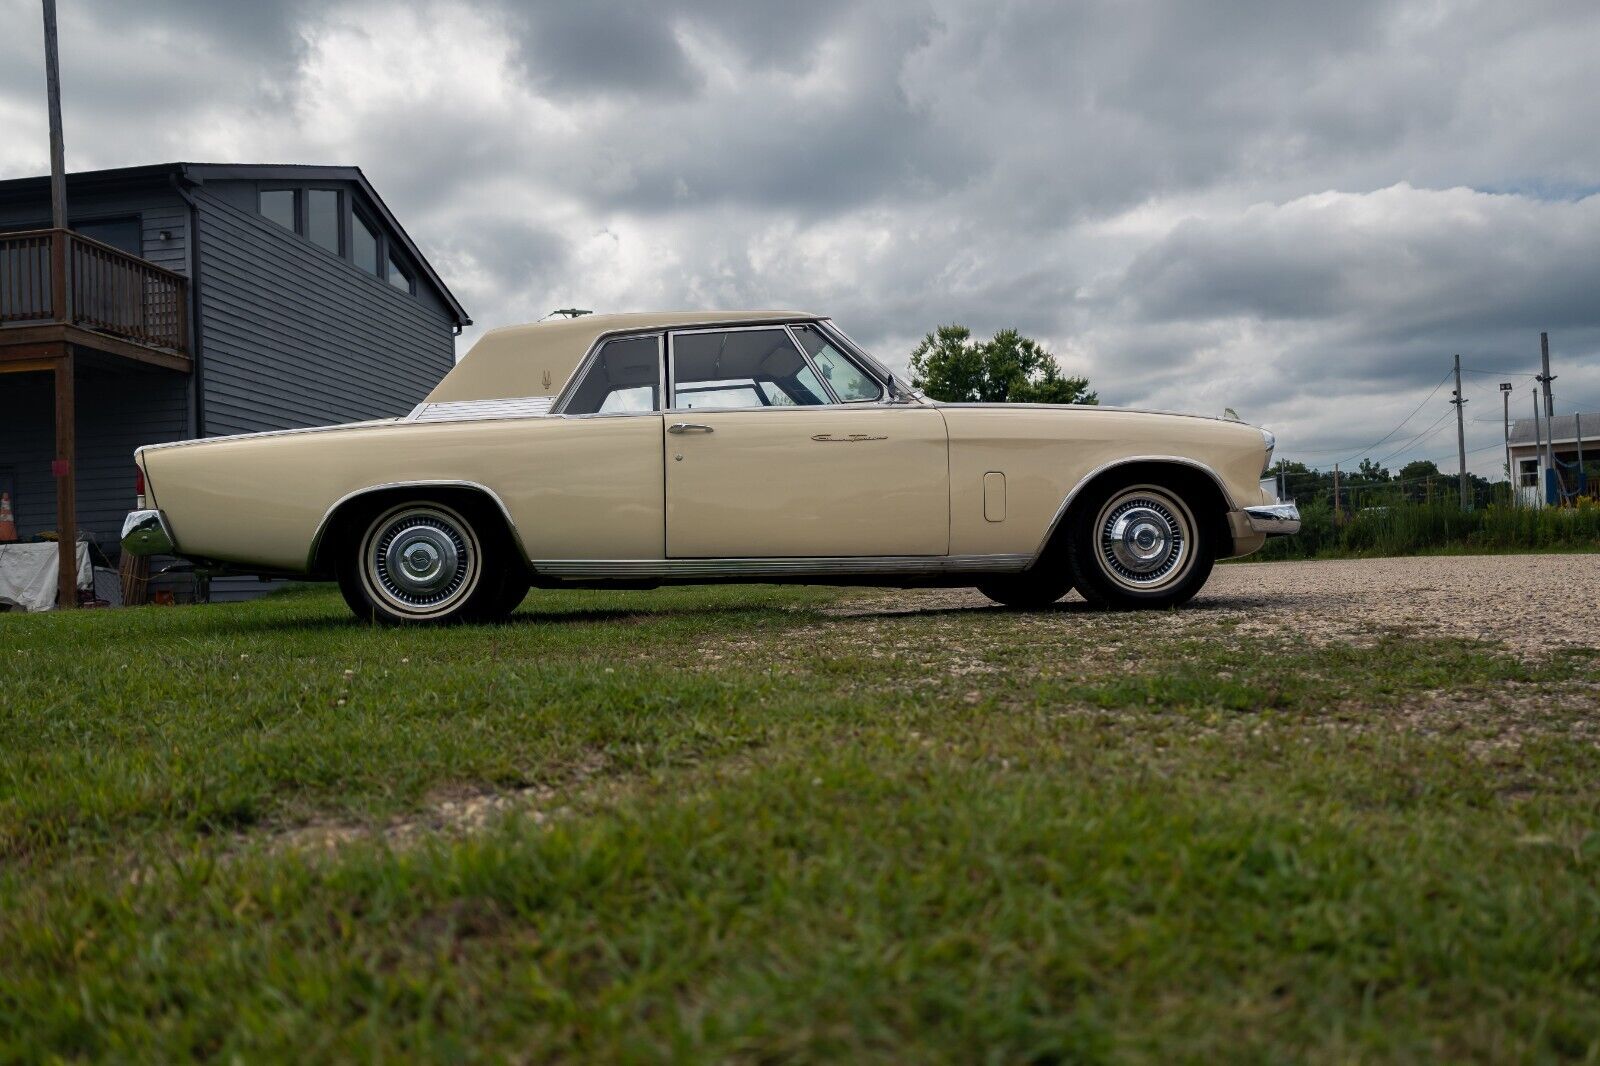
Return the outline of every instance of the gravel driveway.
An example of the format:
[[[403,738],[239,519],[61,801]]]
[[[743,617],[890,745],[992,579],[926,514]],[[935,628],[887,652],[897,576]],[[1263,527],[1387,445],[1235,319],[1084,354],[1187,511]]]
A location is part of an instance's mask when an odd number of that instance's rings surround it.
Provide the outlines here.
[[[1172,619],[1198,622],[1229,616],[1245,631],[1294,632],[1313,640],[1340,639],[1398,627],[1429,635],[1457,635],[1501,644],[1526,656],[1560,646],[1600,647],[1600,554],[1425,557],[1231,564],[1218,566],[1205,589]],[[877,591],[841,611],[851,615],[965,607],[988,608],[994,605],[975,590]],[[1074,592],[1062,604],[1064,610],[1088,610]]]

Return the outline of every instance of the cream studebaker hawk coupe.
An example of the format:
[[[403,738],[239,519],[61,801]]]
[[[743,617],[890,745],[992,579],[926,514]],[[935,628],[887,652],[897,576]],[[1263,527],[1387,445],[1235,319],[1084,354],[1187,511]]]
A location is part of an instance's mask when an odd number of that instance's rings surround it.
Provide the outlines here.
[[[1275,444],[1270,433],[1238,422],[1099,407],[933,403],[885,369],[826,319],[790,311],[592,316],[489,331],[412,413],[399,419],[148,446],[136,452],[147,495],[126,521],[122,545],[135,554],[174,553],[217,570],[335,580],[357,616],[394,624],[505,618],[532,587],[649,587],[667,583],[730,581],[975,586],[1003,605],[1043,606],[1074,589],[1096,606],[1165,608],[1188,601],[1206,581],[1215,560],[1255,552],[1267,536],[1297,531],[1299,514],[1260,485]]]

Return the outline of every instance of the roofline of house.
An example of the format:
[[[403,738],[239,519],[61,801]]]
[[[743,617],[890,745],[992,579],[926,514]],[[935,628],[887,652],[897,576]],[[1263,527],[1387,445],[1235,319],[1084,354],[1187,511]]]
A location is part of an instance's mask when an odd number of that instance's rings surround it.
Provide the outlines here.
[[[206,180],[274,180],[347,181],[356,184],[384,222],[399,239],[408,255],[418,266],[427,280],[444,299],[458,327],[470,326],[471,318],[394,215],[358,166],[337,166],[298,164],[233,164],[174,162],[92,171],[71,172],[67,176],[69,187],[86,188],[114,187],[143,181],[166,182],[174,175],[191,184],[203,186]],[[20,199],[49,195],[49,179],[46,175],[0,180],[0,199]]]

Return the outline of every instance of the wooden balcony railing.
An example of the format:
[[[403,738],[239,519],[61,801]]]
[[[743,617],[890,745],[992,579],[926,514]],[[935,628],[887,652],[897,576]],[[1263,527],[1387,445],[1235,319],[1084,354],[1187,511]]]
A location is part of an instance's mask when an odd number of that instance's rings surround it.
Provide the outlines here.
[[[64,229],[49,229],[0,234],[0,326],[65,324],[86,329],[152,348],[188,355],[187,279],[117,248]]]

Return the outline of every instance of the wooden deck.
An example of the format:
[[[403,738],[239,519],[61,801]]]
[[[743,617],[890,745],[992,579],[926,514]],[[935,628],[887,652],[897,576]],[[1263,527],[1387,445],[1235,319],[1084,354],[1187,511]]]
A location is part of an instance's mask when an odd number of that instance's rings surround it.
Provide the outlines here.
[[[66,230],[48,229],[0,235],[0,360],[38,357],[38,348],[74,344],[183,372],[191,369],[187,279],[112,246]]]
[[[56,445],[52,471],[56,480],[57,518],[62,563],[58,607],[76,607],[75,558],[76,521],[75,460],[76,446],[75,363],[78,352],[87,349],[183,373],[192,372],[188,284],[186,278],[114,247],[62,228],[0,234],[0,373],[47,372],[54,376]]]

